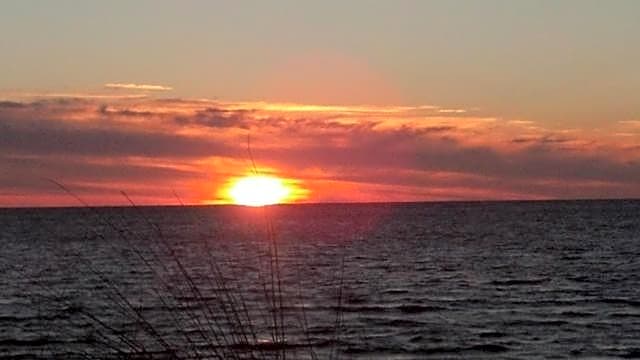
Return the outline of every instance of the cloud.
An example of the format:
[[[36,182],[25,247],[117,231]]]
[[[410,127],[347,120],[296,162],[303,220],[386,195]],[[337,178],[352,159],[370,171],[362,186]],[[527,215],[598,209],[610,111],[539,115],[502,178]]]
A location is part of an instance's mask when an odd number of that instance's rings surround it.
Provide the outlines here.
[[[168,186],[180,188],[194,202],[216,198],[215,189],[230,176],[236,176],[248,170],[247,135],[251,136],[252,153],[258,165],[300,181],[313,189],[313,201],[332,199],[353,200],[500,199],[584,197],[640,197],[640,155],[629,150],[636,138],[622,139],[613,127],[609,139],[605,136],[590,137],[588,132],[578,129],[570,134],[549,129],[531,130],[529,123],[471,114],[437,116],[435,107],[315,107],[311,105],[290,106],[183,99],[93,99],[63,98],[21,102],[0,101],[0,193],[27,192],[31,200],[44,189],[33,180],[48,177],[59,179],[97,195],[114,188],[127,189],[147,188],[142,193],[159,198]]]
[[[210,107],[200,110],[186,116],[178,116],[173,120],[180,125],[193,125],[217,128],[227,128],[234,127],[247,129],[249,125],[246,115],[251,111],[243,110],[230,110],[219,108]]]
[[[66,156],[43,155],[38,157],[26,156],[0,156],[0,166],[5,170],[0,176],[0,187],[16,189],[29,189],[35,186],[42,189],[49,189],[51,184],[41,181],[45,179],[56,179],[61,182],[74,185],[85,184],[92,184],[104,186],[108,186],[114,183],[144,183],[150,179],[159,179],[168,184],[183,180],[204,177],[204,172],[193,169],[165,166],[149,163],[131,161],[127,162],[99,161],[83,158],[70,158]]]
[[[19,102],[9,101],[0,101],[0,109],[20,109],[25,107],[28,106],[24,104]]]
[[[151,158],[197,158],[224,155],[228,156],[233,155],[233,150],[223,143],[207,137],[144,130],[136,128],[99,127],[75,123],[36,119],[24,120],[3,119],[0,123],[0,151],[6,154],[31,155],[57,154],[64,155],[77,155],[103,157],[141,156]]]
[[[170,86],[158,85],[142,84],[128,83],[106,83],[103,87],[110,89],[121,89],[132,90],[155,91],[169,91],[174,89]]]
[[[142,99],[147,97],[147,95],[138,93],[136,94],[114,94],[73,92],[69,93],[53,92],[17,92],[15,93],[0,93],[0,95],[4,98],[25,100],[44,99],[52,99],[52,100],[69,99],[112,100],[113,101],[131,99]],[[14,102],[12,101],[4,101],[7,102]]]
[[[452,114],[463,114],[467,112],[467,110],[463,109],[439,109],[438,111],[439,113]]]
[[[561,144],[568,143],[574,141],[574,139],[560,137],[549,135],[546,136],[536,137],[521,137],[515,138],[510,141],[513,143],[540,144]]]
[[[640,120],[625,120],[623,121],[619,121],[619,123],[627,125],[638,126],[640,126]]]
[[[391,169],[395,171],[411,170],[416,171],[447,172],[494,178],[523,181],[528,180],[532,182],[545,180],[580,181],[599,181],[631,184],[640,182],[640,162],[621,162],[603,155],[577,154],[567,151],[534,146],[506,153],[487,146],[469,146],[454,140],[443,138],[425,138],[414,132],[400,130],[383,133],[364,133],[352,134],[350,147],[330,147],[318,144],[308,147],[297,147],[294,155],[286,147],[266,151],[264,157],[277,159],[281,162],[300,167],[307,165],[319,166],[339,174],[342,169],[360,172],[365,172],[369,169]]]
[[[507,123],[517,125],[533,125],[534,123],[533,121],[525,120],[508,120]]]

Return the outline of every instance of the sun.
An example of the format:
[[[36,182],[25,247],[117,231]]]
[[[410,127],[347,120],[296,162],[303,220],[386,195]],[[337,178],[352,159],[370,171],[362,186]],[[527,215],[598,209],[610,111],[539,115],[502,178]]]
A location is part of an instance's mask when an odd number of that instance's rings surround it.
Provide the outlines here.
[[[229,194],[234,204],[249,206],[263,206],[281,203],[290,195],[291,191],[284,183],[282,179],[270,176],[255,175],[257,176],[249,176],[238,179],[234,183],[229,190]]]

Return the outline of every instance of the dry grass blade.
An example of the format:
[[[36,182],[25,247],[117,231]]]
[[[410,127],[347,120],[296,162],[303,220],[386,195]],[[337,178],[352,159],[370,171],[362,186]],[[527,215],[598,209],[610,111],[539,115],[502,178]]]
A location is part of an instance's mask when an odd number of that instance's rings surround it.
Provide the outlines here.
[[[81,358],[155,359],[159,358],[186,359],[274,359],[301,358],[300,349],[307,352],[301,356],[314,360],[318,357],[309,333],[308,318],[304,303],[299,306],[287,305],[294,300],[283,281],[283,266],[276,229],[268,208],[262,208],[264,227],[264,254],[257,257],[257,279],[266,307],[261,307],[254,296],[249,302],[239,283],[225,274],[229,266],[222,267],[208,240],[203,243],[208,271],[196,276],[160,227],[125,192],[121,192],[135,214],[136,221],[142,221],[150,231],[143,235],[126,226],[121,226],[58,181],[47,179],[79,202],[82,206],[112,236],[95,229],[90,229],[91,238],[116,254],[126,249],[133,257],[128,259],[145,271],[154,283],[142,284],[164,312],[162,317],[170,322],[162,325],[149,308],[134,303],[120,282],[112,278],[102,269],[94,264],[80,252],[67,254],[76,259],[78,272],[85,271],[96,281],[94,285],[102,289],[99,295],[112,306],[108,318],[102,313],[97,313],[90,307],[80,307],[79,314],[91,324],[91,341],[96,351],[78,350],[76,355]],[[335,325],[334,344],[338,343],[341,324],[341,292],[340,288]],[[55,294],[55,289],[44,288],[51,298],[71,308],[74,304]],[[343,258],[339,288],[344,285],[344,262]],[[257,169],[253,161],[248,137],[248,150],[255,173]],[[187,210],[177,193],[172,191],[179,204]],[[299,343],[289,343],[289,335],[293,339],[305,339]],[[270,342],[263,341],[265,332],[271,335]],[[119,325],[116,318],[129,320]],[[123,223],[130,220],[121,213]],[[298,298],[302,302],[301,289],[298,289]],[[113,236],[117,237],[120,245],[116,246]],[[337,356],[335,349],[330,352],[331,357]],[[124,325],[135,328],[127,330]]]

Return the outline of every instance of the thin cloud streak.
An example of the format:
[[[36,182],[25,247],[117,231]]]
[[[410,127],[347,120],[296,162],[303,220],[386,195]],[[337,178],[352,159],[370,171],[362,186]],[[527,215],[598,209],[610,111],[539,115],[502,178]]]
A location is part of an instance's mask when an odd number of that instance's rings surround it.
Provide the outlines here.
[[[58,92],[0,92],[0,99],[4,99],[3,101],[42,99],[78,99],[101,100],[115,100],[138,99],[143,99],[149,97],[145,94],[138,93],[136,94],[127,93],[129,94],[111,94],[87,92],[86,93],[80,92],[72,92],[68,93]]]
[[[107,83],[103,86],[108,89],[121,89],[132,90],[155,91],[170,91],[174,89],[170,86],[158,85],[144,84],[126,83]]]

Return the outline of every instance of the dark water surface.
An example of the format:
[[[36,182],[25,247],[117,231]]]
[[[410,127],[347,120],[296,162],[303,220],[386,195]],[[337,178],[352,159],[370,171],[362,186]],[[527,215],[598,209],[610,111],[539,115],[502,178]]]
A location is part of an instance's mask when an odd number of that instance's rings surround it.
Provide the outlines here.
[[[157,337],[187,355],[226,354],[211,347],[217,329],[226,329],[227,340],[217,340],[230,348],[273,343],[271,321],[284,321],[289,358],[309,358],[309,343],[319,358],[392,359],[450,358],[458,359],[575,358],[640,358],[640,201],[576,201],[568,202],[527,202],[277,206],[267,210],[235,207],[169,207],[78,209],[0,209],[0,358],[63,358],[99,356],[132,347],[124,344],[125,338],[148,351],[165,352]],[[282,303],[276,302],[283,315],[273,311],[270,295],[273,254],[265,216],[271,219],[278,248],[278,263]],[[233,317],[251,320],[257,343],[244,330],[232,327]],[[231,303],[246,305],[246,309],[228,310]],[[259,358],[270,350],[253,348]],[[250,343],[241,342],[243,330]]]

